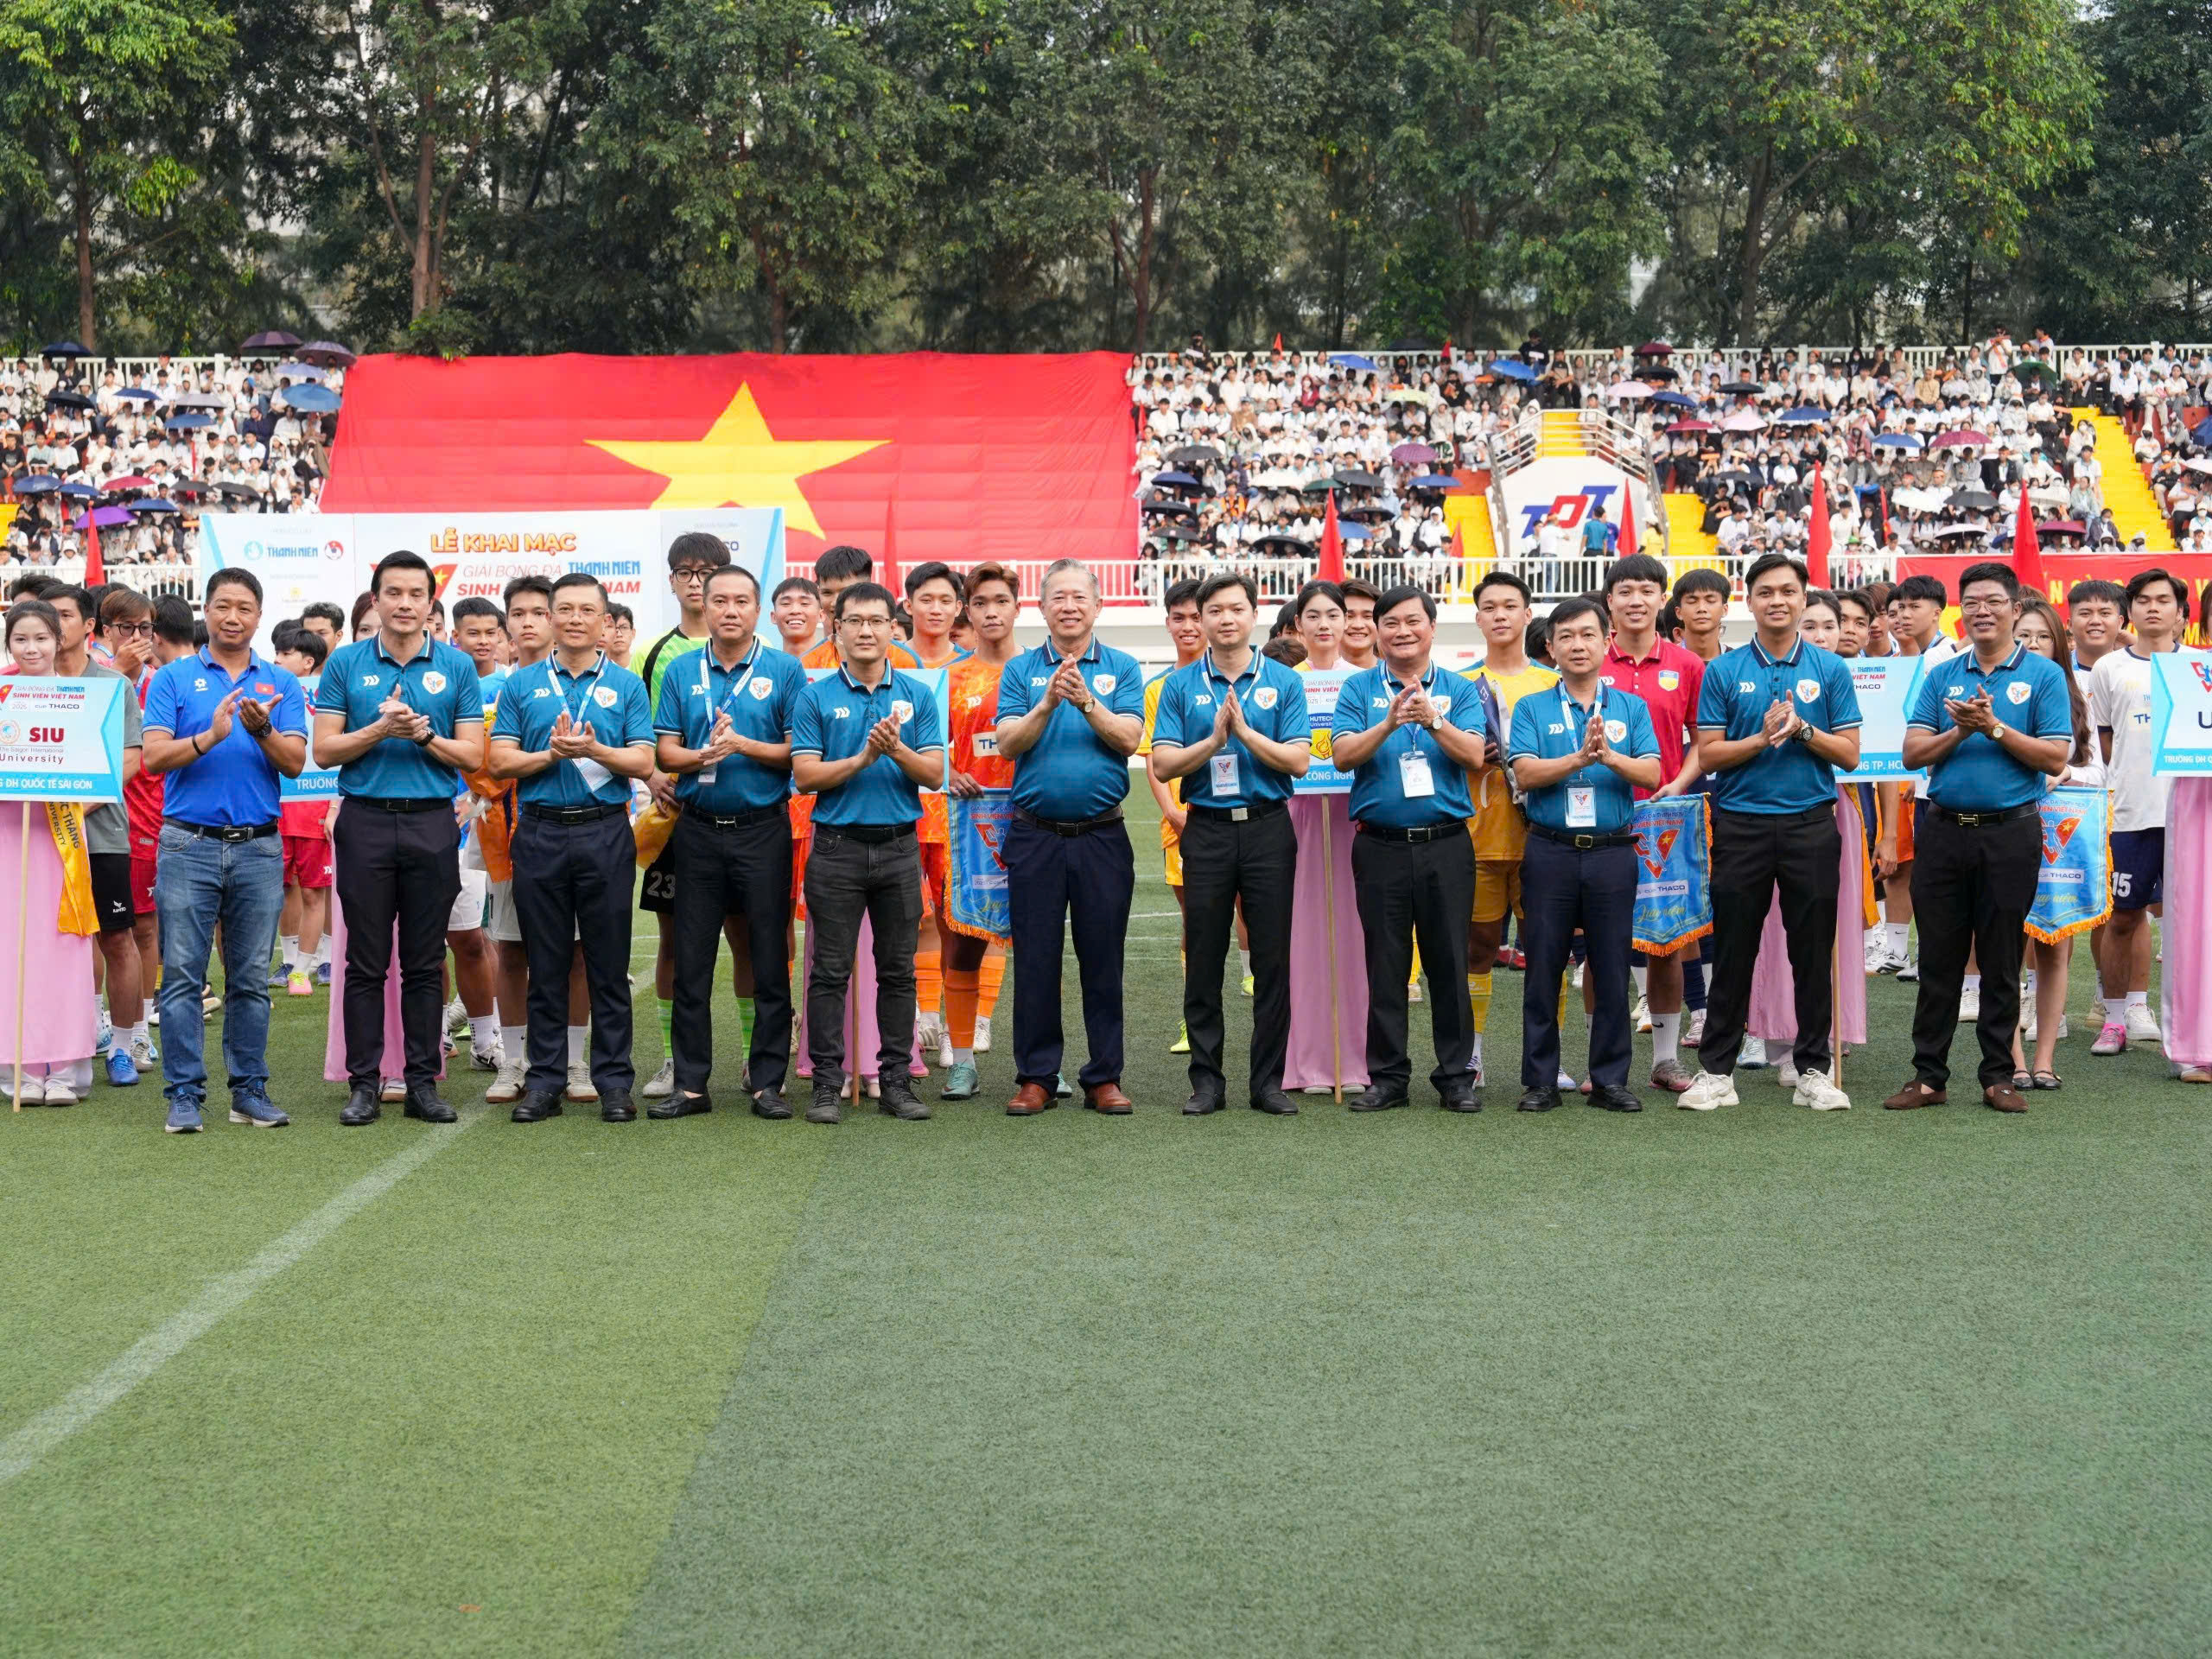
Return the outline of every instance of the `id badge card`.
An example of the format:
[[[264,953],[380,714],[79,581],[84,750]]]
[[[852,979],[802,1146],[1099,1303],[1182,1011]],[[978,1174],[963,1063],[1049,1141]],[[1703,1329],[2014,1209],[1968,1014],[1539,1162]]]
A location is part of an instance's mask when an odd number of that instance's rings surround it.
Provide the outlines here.
[[[1400,760],[1402,792],[1408,799],[1431,797],[1434,794],[1433,779],[1429,761],[1425,753],[1416,751],[1401,754]]]
[[[611,772],[601,763],[588,758],[572,758],[571,763],[594,794],[613,777]]]
[[[1242,796],[1240,759],[1234,752],[1223,751],[1211,758],[1211,790],[1216,796]]]
[[[1569,786],[1565,824],[1571,829],[1594,829],[1597,823],[1594,786]]]
[[[696,774],[699,783],[703,785],[710,785],[715,783],[718,770],[718,762],[701,768]]]

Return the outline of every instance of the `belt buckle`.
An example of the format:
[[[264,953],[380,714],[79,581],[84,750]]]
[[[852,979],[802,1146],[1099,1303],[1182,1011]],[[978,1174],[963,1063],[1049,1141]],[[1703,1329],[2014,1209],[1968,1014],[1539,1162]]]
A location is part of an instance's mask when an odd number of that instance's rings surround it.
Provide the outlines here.
[[[1250,808],[1241,806],[1229,810],[1231,821],[1240,823],[1248,821],[1250,816]]]
[[[1573,847],[1578,850],[1592,850],[1596,846],[1595,836],[1579,834],[1573,839]]]
[[[1978,812],[1963,812],[1955,815],[1956,822],[1962,827],[1980,827],[1985,815]]]

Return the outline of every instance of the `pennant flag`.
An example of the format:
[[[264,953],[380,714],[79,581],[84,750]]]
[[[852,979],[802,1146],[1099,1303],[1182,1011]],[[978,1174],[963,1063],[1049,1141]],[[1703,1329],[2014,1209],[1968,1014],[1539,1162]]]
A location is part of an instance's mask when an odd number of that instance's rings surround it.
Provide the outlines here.
[[[1327,498],[1325,522],[1316,573],[1318,579],[1335,582],[1344,581],[1344,544],[1337,510],[1335,493],[1332,488]]]
[[[1830,586],[1829,573],[1832,533],[1822,467],[1816,466],[1813,471],[1810,502],[1810,520],[1808,531],[1807,560],[1810,587],[1825,589]]]
[[[782,507],[790,562],[802,565],[833,543],[875,548],[897,504],[902,561],[1033,559],[1039,548],[1102,565],[1133,558],[1138,512],[1128,482],[1135,455],[1124,354],[772,356],[432,358],[371,355],[347,372],[346,405],[321,506],[338,513]]]
[[[894,595],[894,599],[903,599],[895,542],[895,503],[887,513],[883,534],[881,555],[877,563],[879,582]]]
[[[1640,551],[1635,517],[1632,486],[1624,486],[1621,495],[1621,519],[1618,533],[1618,551],[1620,556],[1630,556]]]
[[[99,525],[96,516],[89,511],[86,515],[87,531],[86,560],[83,585],[89,588],[103,584],[105,580]]]
[[[2045,579],[2032,506],[2024,481],[2020,489],[2012,547],[2012,566],[2020,585],[2039,598],[2045,595]]]
[[[1639,867],[1632,926],[1634,948],[1653,954],[1665,954],[1712,931],[1708,798],[1695,794],[1641,801],[1635,805],[1633,828]]]
[[[970,937],[1010,941],[1011,934],[1008,879],[1001,853],[1014,812],[1010,791],[988,791],[973,798],[948,796],[949,857],[944,920],[954,931]]]
[[[2047,944],[2092,929],[2108,920],[2112,909],[2109,843],[2109,798],[2103,789],[2067,787],[2050,790],[2039,799],[2043,852],[2036,897],[2024,926],[2030,936]]]
[[[1273,336],[1272,352],[1279,355],[1283,350],[1282,337],[1279,332]]]

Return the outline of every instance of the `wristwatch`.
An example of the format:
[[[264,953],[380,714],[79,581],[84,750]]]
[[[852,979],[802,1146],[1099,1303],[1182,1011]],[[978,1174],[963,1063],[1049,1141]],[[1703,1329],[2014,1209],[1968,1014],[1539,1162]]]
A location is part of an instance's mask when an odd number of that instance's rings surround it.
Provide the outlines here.
[[[1800,724],[1792,734],[1796,741],[1808,745],[1812,742],[1815,729],[1810,724],[1801,718]]]

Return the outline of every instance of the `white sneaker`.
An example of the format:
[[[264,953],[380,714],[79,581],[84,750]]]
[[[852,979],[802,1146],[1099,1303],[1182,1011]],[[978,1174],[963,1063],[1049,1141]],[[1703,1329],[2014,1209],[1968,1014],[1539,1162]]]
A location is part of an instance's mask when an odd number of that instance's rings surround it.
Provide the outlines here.
[[[1562,1094],[1575,1092],[1579,1087],[1577,1080],[1563,1065],[1559,1071],[1555,1085]]]
[[[471,1065],[474,1070],[496,1072],[502,1062],[501,1052],[496,1041],[487,1047],[471,1046]]]
[[[21,1105],[35,1105],[42,1103],[47,1097],[45,1081],[40,1077],[26,1072],[22,1078],[20,1092],[14,1096],[15,1103]]]
[[[672,1058],[666,1058],[652,1077],[643,1087],[640,1092],[645,1098],[659,1099],[671,1097],[674,1094],[675,1084]]]
[[[1817,1111],[1849,1109],[1852,1103],[1847,1095],[1834,1083],[1828,1073],[1822,1071],[1809,1071],[1802,1074],[1796,1085],[1793,1098],[1795,1104]]]
[[[590,1075],[589,1064],[587,1060],[573,1063],[568,1069],[566,1096],[570,1102],[583,1103],[596,1102],[600,1097]]]
[[[989,1016],[978,1016],[976,1026],[973,1052],[979,1053],[989,1052],[991,1046],[991,1023]]]
[[[1797,1089],[1801,1081],[1801,1075],[1797,1070],[1793,1055],[1785,1058],[1780,1062],[1777,1070],[1777,1083],[1783,1089],[1794,1090]]]
[[[1864,973],[1870,977],[1882,973],[1887,957],[1886,946],[1878,936],[1869,935],[1865,941],[1864,956]]]
[[[1654,1030],[1654,1024],[1647,995],[1639,995],[1636,1001],[1632,1014],[1635,1030],[1640,1033],[1647,1033]]]
[[[461,1000],[456,996],[445,1007],[443,1017],[444,1027],[448,1031],[455,1034],[466,1033],[469,1029],[467,1009]]]
[[[113,1044],[115,1033],[110,1014],[105,1007],[96,1003],[97,1020],[95,1057],[105,1057],[110,1051]]]
[[[1681,1046],[1694,1052],[1700,1043],[1705,1027],[1706,1011],[1700,1008],[1685,1014],[1681,1033]]]
[[[2070,1028],[2068,1016],[2063,1014],[2059,1023],[2056,1040],[2064,1041],[2070,1034]]]
[[[1409,1005],[1421,1003],[1423,1000],[1423,990],[1420,981],[1416,979],[1409,982],[1408,989],[1408,1001]]]
[[[2037,1039],[2038,1027],[2037,1018],[2031,1003],[2027,1001],[2024,994],[2020,1027],[2021,1039],[2024,1045],[2033,1045]]]
[[[2158,1020],[2146,1004],[2129,1003],[2125,1009],[2126,1027],[2130,1041],[2156,1046],[2163,1045],[2163,1034]]]
[[[1980,993],[1978,987],[1968,987],[1961,990],[1956,1022],[1961,1025],[1972,1025],[1979,1020],[1980,1010]]]
[[[1585,964],[1578,963],[1573,965],[1570,976],[1570,982],[1573,988],[1579,991],[1583,988]]]
[[[1768,1064],[1766,1048],[1764,1039],[1746,1033],[1740,1046],[1738,1059],[1738,1069],[1761,1069]]]
[[[66,1106],[77,1103],[79,1097],[72,1086],[62,1078],[50,1075],[43,1080],[43,1103],[49,1106]],[[32,1080],[27,1077],[24,1081],[28,1089]]]
[[[1693,1079],[1688,1090],[1677,1097],[1677,1105],[1682,1109],[1698,1111],[1712,1111],[1721,1106],[1738,1104],[1738,1096],[1732,1077],[1718,1075],[1700,1071]]]
[[[937,1063],[939,1069],[949,1070],[955,1063],[954,1046],[950,1039],[949,1027],[941,1027],[938,1033],[938,1040]]]
[[[503,1058],[494,1080],[486,1091],[485,1099],[488,1103],[503,1103],[519,1099],[524,1091],[528,1061],[522,1056]]]
[[[1895,973],[1896,979],[1903,982],[1915,982],[1920,978],[1916,959],[1903,957],[1898,959]]]

